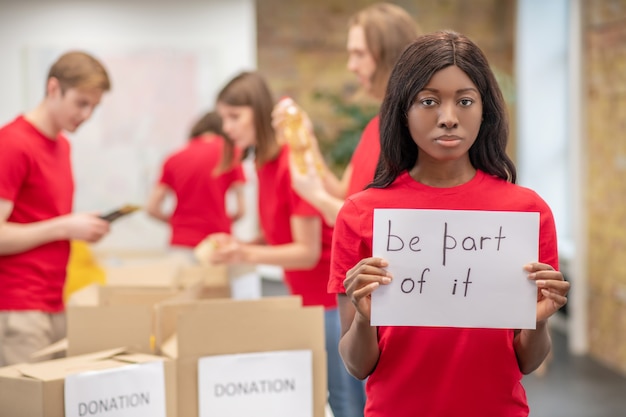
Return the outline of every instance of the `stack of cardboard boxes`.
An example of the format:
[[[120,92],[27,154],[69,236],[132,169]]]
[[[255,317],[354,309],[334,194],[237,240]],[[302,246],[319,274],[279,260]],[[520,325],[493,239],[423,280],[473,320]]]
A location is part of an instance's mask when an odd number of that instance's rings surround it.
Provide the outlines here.
[[[251,270],[246,266],[192,266],[175,257],[143,262],[133,262],[107,267],[107,284],[86,287],[72,296],[67,307],[67,340],[39,353],[40,357],[65,350],[66,358],[0,368],[0,415],[13,417],[100,416],[200,417],[234,415],[251,415],[324,417],[326,402],[326,361],[322,307],[302,307],[299,297],[276,297],[253,300],[234,300],[230,298],[229,281]]]

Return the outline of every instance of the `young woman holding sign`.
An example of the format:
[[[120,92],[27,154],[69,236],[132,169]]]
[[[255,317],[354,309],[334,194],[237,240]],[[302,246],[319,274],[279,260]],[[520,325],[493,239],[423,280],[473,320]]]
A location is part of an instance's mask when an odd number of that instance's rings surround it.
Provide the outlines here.
[[[381,111],[381,160],[372,187],[349,198],[339,213],[334,234],[329,292],[338,293],[342,327],[340,352],[349,371],[358,378],[368,378],[366,417],[392,416],[397,417],[483,416],[521,417],[529,414],[525,392],[521,383],[522,375],[534,371],[552,348],[547,326],[547,319],[566,303],[569,285],[558,270],[556,232],[550,208],[534,191],[515,185],[516,169],[505,152],[508,135],[508,125],[505,104],[497,82],[482,51],[465,36],[452,32],[438,32],[421,37],[405,50],[392,72]],[[433,327],[370,326],[371,295],[379,286],[388,284],[394,279],[386,270],[387,260],[372,257],[372,221],[374,208],[540,212],[539,261],[520,267],[537,286],[537,321],[535,330]]]

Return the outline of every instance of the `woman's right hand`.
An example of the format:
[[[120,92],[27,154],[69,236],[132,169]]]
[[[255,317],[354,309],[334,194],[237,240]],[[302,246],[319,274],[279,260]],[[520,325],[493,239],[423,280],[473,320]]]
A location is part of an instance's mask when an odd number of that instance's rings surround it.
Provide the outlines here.
[[[386,285],[390,283],[392,279],[392,275],[384,268],[388,268],[388,262],[381,258],[373,257],[363,259],[347,272],[346,277],[343,283],[348,297],[356,309],[357,313],[369,322],[371,318],[371,294],[381,285]]]
[[[298,110],[302,118],[302,124],[307,136],[307,149],[304,151],[312,156],[313,164],[320,178],[328,170],[319,146],[318,140],[314,133],[313,124],[308,115],[294,100],[289,97],[285,97],[278,102],[274,107],[272,111],[272,126],[276,133],[277,139],[279,143],[285,143],[285,139],[283,136],[283,128],[285,120],[287,116],[288,109],[295,106]]]
[[[290,155],[289,161],[291,185],[293,189],[299,196],[307,201],[312,202],[315,206],[315,202],[323,198],[323,195],[327,193],[324,187],[323,181],[318,171],[317,171],[311,154],[307,152],[304,157],[305,169],[304,173],[298,163],[294,160],[293,155]]]
[[[292,98],[288,97],[284,97],[278,101],[275,105],[272,110],[272,127],[276,130],[280,132],[288,112],[289,108],[293,106],[297,108],[303,118],[303,124],[310,134],[313,134],[313,126],[311,121],[307,114]]]

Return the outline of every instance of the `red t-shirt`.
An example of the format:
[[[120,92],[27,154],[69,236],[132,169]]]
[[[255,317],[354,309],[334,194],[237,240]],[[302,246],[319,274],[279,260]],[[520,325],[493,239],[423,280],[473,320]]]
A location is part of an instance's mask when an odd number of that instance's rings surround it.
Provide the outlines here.
[[[373,181],[380,153],[380,147],[379,116],[377,115],[368,123],[363,132],[360,140],[352,156],[351,160],[352,172],[347,192],[347,196],[352,195],[362,190]]]
[[[327,292],[327,281],[330,265],[330,247],[332,239],[332,228],[326,225],[318,211],[302,199],[292,190],[289,169],[289,161],[288,146],[283,146],[277,158],[264,164],[258,168],[259,212],[259,220],[267,243],[271,245],[279,245],[293,242],[290,222],[291,216],[313,217],[320,217],[322,224],[322,247],[320,259],[315,267],[309,270],[285,270],[286,282],[291,294],[303,296],[303,305],[322,305],[327,308],[337,307],[336,295]]]
[[[528,406],[513,345],[514,330],[505,329],[483,329],[387,326],[380,326],[378,330],[379,360],[367,383],[366,417],[406,417],[418,415],[422,417],[517,417],[528,416]],[[349,198],[339,213],[335,226],[329,292],[344,293],[343,281],[347,271],[362,259],[372,256],[373,208],[451,209],[540,212],[539,261],[558,267],[556,232],[552,214],[546,203],[533,191],[507,182],[478,171],[474,178],[466,184],[449,188],[437,188],[429,187],[415,181],[405,172],[398,177],[393,184],[384,189],[368,189]]]
[[[209,234],[221,232],[226,233],[231,233],[231,221],[226,210],[225,198],[227,190],[236,182],[244,183],[245,179],[241,164],[237,163],[234,167],[225,172],[216,175],[215,171],[219,166],[224,148],[224,140],[218,136],[214,136],[207,139],[198,138],[192,140],[181,150],[173,154],[165,161],[162,171],[160,182],[168,187],[175,193],[177,201],[176,206],[170,220],[171,232],[170,245],[194,247]]]
[[[13,202],[14,207],[6,222],[19,223],[31,223],[69,214],[72,208],[74,186],[70,158],[70,144],[61,133],[54,139],[47,138],[21,116],[0,129],[0,198]],[[49,312],[63,311],[63,290],[70,247],[69,241],[54,241],[19,254],[0,256],[0,310],[35,310]]]

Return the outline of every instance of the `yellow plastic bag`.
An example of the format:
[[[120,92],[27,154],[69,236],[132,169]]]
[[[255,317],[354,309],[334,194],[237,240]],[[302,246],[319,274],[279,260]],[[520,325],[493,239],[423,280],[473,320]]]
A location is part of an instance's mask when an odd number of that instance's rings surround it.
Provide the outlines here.
[[[64,300],[67,301],[70,295],[86,286],[94,283],[105,284],[106,279],[105,270],[98,264],[96,259],[93,255],[87,242],[81,241],[72,241],[70,254],[67,271],[67,276],[64,291]]]

